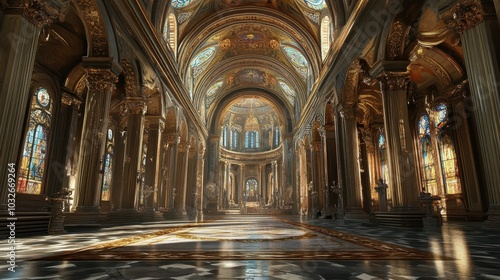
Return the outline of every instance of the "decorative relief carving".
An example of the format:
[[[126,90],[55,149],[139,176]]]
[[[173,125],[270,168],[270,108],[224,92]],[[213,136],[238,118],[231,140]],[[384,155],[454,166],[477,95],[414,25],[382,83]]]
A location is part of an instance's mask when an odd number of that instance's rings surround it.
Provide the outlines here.
[[[129,60],[125,59],[122,59],[120,63],[123,68],[123,73],[125,80],[125,88],[126,96],[140,96],[140,91],[139,87],[137,83],[136,75],[133,67]]]
[[[140,99],[139,100],[135,99],[127,99],[127,105],[129,113],[135,115],[143,115],[146,113],[147,107],[147,106],[144,100]]]
[[[404,32],[406,28],[406,25],[399,21],[397,21],[393,23],[391,31],[388,40],[388,46],[387,48],[388,54],[387,54],[389,59],[392,60],[396,59],[399,56],[404,35]]]
[[[163,137],[165,143],[170,145],[174,144],[178,144],[180,141],[180,136],[178,134],[172,133],[166,133],[168,134],[164,134]]]
[[[115,84],[118,80],[117,76],[109,69],[93,68],[86,68],[87,76],[87,85],[90,91],[104,91],[102,90],[111,91],[115,88]]]
[[[82,102],[82,101],[68,94],[64,93],[63,92],[61,99],[61,101],[64,105],[69,106],[74,106],[75,108],[79,108]]]
[[[94,0],[77,0],[76,2],[80,9],[81,9],[81,13],[84,17],[86,25],[89,29],[90,39],[89,43],[91,46],[91,56],[96,57],[105,57],[109,56],[107,39],[104,31],[105,29],[99,12],[97,8],[94,4]]]
[[[480,0],[465,0],[461,1],[451,9],[451,16],[449,12],[442,16],[444,22],[448,27],[451,31],[452,40],[455,45],[458,45],[460,42],[460,35],[464,32],[477,25],[483,21],[484,8]]]
[[[178,152],[184,153],[187,152],[190,147],[191,146],[187,143],[179,143],[177,147],[178,148]]]
[[[51,23],[55,21],[64,19],[64,14],[60,12],[57,8],[52,6],[48,1],[34,0],[28,1],[7,1],[7,5],[11,6],[18,6],[22,2],[24,2],[23,15],[26,19],[35,25],[40,28],[46,25],[50,25]],[[66,3],[69,1],[65,1],[65,5]]]
[[[405,72],[406,73],[385,73],[381,75],[378,79],[380,83],[382,91],[382,93],[387,93],[387,91],[401,91],[406,90],[410,81],[409,78],[409,74]]]

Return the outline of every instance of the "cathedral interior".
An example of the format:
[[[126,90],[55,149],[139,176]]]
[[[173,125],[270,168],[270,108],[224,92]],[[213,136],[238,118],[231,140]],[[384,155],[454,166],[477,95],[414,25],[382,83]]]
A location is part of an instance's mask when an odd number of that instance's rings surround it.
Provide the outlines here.
[[[500,0],[59,0],[0,0],[0,206],[3,259],[0,276],[7,279],[499,279],[500,237],[500,35]]]

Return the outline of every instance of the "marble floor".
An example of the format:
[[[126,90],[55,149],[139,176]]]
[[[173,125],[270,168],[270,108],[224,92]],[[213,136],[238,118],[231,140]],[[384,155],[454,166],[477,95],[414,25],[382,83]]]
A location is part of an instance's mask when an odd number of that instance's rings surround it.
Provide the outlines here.
[[[5,261],[0,263],[0,279],[325,279],[500,279],[500,231],[487,229],[483,223],[447,222],[440,228],[422,229],[395,228],[375,226],[367,222],[345,221],[344,225],[337,221],[318,219],[301,220],[295,216],[225,215],[206,219],[202,222],[188,221],[164,221],[132,226],[121,226],[55,236],[17,237],[16,242],[16,272],[10,272]],[[8,246],[6,241],[1,251],[6,255]]]

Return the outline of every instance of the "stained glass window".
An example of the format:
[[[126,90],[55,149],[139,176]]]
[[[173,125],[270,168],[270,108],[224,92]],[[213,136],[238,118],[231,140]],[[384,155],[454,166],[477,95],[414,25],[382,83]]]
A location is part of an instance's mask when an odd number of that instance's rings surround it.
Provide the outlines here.
[[[435,107],[436,114],[435,123],[438,130],[437,135],[439,153],[445,191],[448,194],[457,194],[462,192],[461,188],[460,179],[458,168],[458,162],[456,156],[456,152],[455,145],[452,133],[446,126],[448,115],[448,109],[445,103],[441,103]]]
[[[389,179],[389,173],[387,160],[387,156],[386,141],[384,133],[380,133],[378,139],[378,144],[379,156],[381,172],[381,178],[384,182],[384,183],[388,185],[390,184]],[[386,196],[388,199],[392,197],[391,196],[390,188],[387,188],[386,192]]]
[[[321,24],[321,41],[322,59],[325,59],[329,51],[331,43],[331,22],[330,17],[326,16],[322,19]]]
[[[420,119],[418,123],[419,131],[419,141],[421,152],[422,159],[423,163],[423,167],[425,191],[435,195],[439,194],[437,184],[436,175],[436,171],[434,154],[434,150],[432,147],[430,131],[430,121],[428,115],[424,114]]]
[[[165,23],[163,31],[163,36],[164,40],[168,43],[174,54],[176,53],[177,37],[177,22],[174,14],[172,12],[168,17]]]
[[[284,47],[285,52],[294,65],[298,67],[307,67],[308,64],[307,61],[302,53],[293,47],[285,46]]]
[[[221,87],[222,87],[223,83],[223,81],[219,81],[219,82],[214,83],[208,90],[206,95],[209,96],[211,96],[218,92]]]
[[[190,66],[197,67],[201,65],[210,59],[215,53],[215,47],[211,46],[213,47],[209,47],[199,53],[193,60]]]
[[[112,129],[108,129],[107,140],[107,148],[105,156],[104,169],[104,173],[102,185],[101,200],[104,201],[110,201],[110,192],[112,181],[113,160],[114,146],[114,137]]]
[[[42,190],[42,185],[45,172],[47,151],[51,120],[52,100],[46,88],[38,88],[33,95],[30,110],[29,120],[19,171],[19,175],[17,187],[17,192],[31,194],[40,194]]]
[[[246,131],[245,136],[246,137],[245,142],[245,148],[253,149],[255,148],[259,148],[259,140],[258,131],[254,131]]]
[[[171,5],[175,8],[181,8],[185,7],[193,2],[193,0],[172,0],[171,3]]]
[[[251,201],[256,199],[256,195],[258,194],[258,181],[255,179],[248,179],[246,182],[246,191],[247,201]]]
[[[323,0],[304,0],[305,4],[311,8],[317,10],[321,10],[325,8],[326,6],[325,1]]]

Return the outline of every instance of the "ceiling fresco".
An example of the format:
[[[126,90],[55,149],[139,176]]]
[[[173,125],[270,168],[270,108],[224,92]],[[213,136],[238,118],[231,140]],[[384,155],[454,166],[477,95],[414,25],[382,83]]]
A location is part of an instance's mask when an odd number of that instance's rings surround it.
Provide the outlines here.
[[[204,106],[207,113],[215,109],[219,100],[234,92],[262,90],[271,98],[276,97],[282,100],[289,112],[296,112],[294,106],[302,106],[307,99],[309,90],[321,66],[321,54],[319,33],[321,13],[329,14],[324,0],[216,0],[212,1],[196,0],[177,1],[172,1],[171,5],[177,16],[179,48],[178,62],[187,87],[190,91],[195,107]]]

